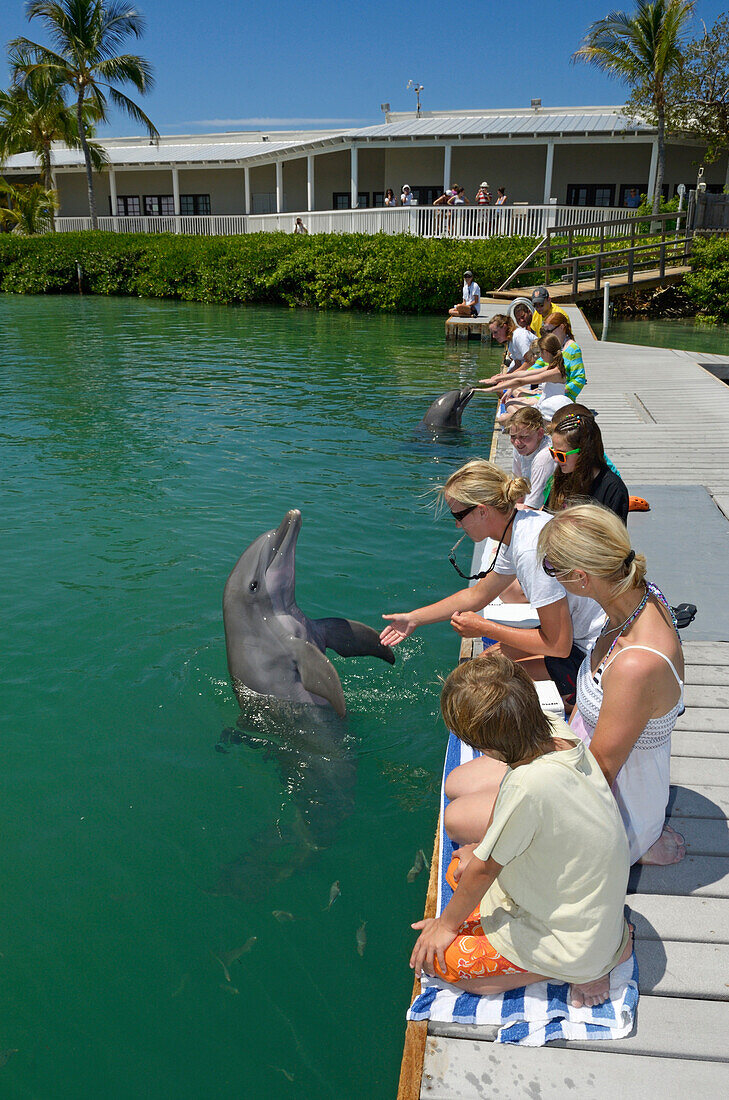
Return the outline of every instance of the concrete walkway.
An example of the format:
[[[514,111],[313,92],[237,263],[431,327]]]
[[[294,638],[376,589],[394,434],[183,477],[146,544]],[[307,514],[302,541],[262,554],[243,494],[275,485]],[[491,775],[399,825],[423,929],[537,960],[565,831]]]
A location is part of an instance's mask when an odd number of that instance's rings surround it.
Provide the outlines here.
[[[685,632],[686,706],[672,739],[670,822],[686,837],[688,853],[682,864],[670,868],[636,867],[631,876],[628,904],[635,926],[641,995],[635,1032],[628,1040],[590,1044],[562,1043],[535,1050],[494,1045],[488,1029],[429,1024],[420,1096],[435,1098],[562,1098],[566,1096],[678,1098],[688,1093],[707,1098],[726,1095],[729,1089],[729,625],[729,552],[729,387],[698,365],[721,357],[596,341],[581,313],[572,306],[573,329],[582,349],[589,381],[580,400],[597,411],[606,449],[633,493],[653,500],[651,513],[631,515],[629,525],[634,545],[647,553],[650,575],[663,582],[671,602],[692,601],[700,607],[695,625]],[[493,456],[504,465],[503,443]]]

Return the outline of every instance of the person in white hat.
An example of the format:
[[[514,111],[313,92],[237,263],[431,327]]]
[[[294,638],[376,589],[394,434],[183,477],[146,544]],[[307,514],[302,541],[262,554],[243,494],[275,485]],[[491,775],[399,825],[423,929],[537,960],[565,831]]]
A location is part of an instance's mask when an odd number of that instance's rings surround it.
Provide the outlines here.
[[[414,201],[414,197],[411,190],[410,186],[408,184],[404,184],[402,189],[401,198],[401,205],[406,206],[412,204]]]
[[[486,205],[490,205],[492,201],[492,197],[489,189],[489,185],[487,181],[482,181],[478,190],[475,201],[477,205],[481,206]]]

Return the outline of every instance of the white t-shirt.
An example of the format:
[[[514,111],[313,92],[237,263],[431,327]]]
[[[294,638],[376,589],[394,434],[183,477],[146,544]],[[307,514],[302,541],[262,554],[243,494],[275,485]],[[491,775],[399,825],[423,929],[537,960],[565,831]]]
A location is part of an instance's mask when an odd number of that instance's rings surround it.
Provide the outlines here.
[[[629,868],[628,842],[617,804],[595,758],[560,719],[553,719],[554,735],[575,743],[573,748],[544,755],[528,764],[507,771],[498,792],[492,823],[473,855],[486,862],[491,856],[503,868],[481,901],[480,913],[483,930],[494,948],[518,967],[566,982],[586,982],[614,968],[627,940],[624,907]]]
[[[400,199],[402,205],[408,205],[412,203],[414,199],[413,193],[410,191],[403,191],[401,194],[401,201]]]
[[[512,473],[517,477],[524,477],[530,481],[530,492],[525,498],[524,504],[537,509],[542,509],[544,502],[544,492],[547,482],[556,468],[556,463],[549,453],[550,439],[544,436],[535,450],[530,455],[522,455],[514,447],[513,452]]]
[[[470,305],[476,298],[480,298],[480,288],[478,284],[476,284],[475,280],[472,280],[470,286],[464,281],[463,288],[463,302]]]
[[[545,573],[537,549],[537,540],[542,529],[553,517],[542,511],[518,510],[512,524],[510,545],[503,545],[496,561],[495,572],[502,575],[516,575],[529,604],[536,609],[551,605],[566,597],[573,630],[573,642],[587,654],[596,639],[605,621],[605,612],[593,599],[569,594],[558,581]]]
[[[508,345],[508,349],[512,359],[520,363],[521,362],[534,341],[534,334],[530,328],[525,328],[517,327],[513,333]]]

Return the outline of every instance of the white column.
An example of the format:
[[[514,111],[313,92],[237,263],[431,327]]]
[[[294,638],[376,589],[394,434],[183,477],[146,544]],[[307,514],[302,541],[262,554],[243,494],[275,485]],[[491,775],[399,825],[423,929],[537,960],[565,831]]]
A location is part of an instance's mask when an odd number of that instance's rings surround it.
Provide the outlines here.
[[[283,213],[283,163],[281,160],[277,160],[275,165],[276,177],[276,213]]]
[[[543,203],[548,205],[551,195],[554,154],[554,141],[548,141],[546,148],[546,158]]]
[[[357,147],[354,143],[350,148],[351,162],[351,208],[356,209],[358,205],[358,151]]]
[[[175,215],[179,217],[181,208],[180,199],[179,176],[179,171],[177,167],[172,167],[172,174],[173,198],[174,211]]]
[[[314,156],[310,153],[307,157],[307,210],[312,212],[315,208],[315,187],[314,164]]]
[[[656,139],[652,144],[647,195],[647,200],[650,206],[652,202],[656,179],[658,160],[658,143]]]
[[[443,184],[443,194],[451,187],[451,165],[452,145],[447,143],[444,146]]]
[[[113,168],[109,168],[109,177],[111,208],[111,213],[113,220],[113,228],[116,233],[118,231],[117,214],[117,192],[115,171]]]
[[[250,170],[250,166],[244,166],[244,213],[248,215],[252,213],[251,204],[251,193]]]

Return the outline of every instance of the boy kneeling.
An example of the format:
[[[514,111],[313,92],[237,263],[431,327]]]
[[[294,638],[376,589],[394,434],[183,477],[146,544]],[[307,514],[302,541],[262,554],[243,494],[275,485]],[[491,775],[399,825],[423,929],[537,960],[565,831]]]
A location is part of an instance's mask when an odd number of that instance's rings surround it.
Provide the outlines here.
[[[507,764],[484,839],[459,848],[447,876],[456,891],[440,917],[417,922],[411,927],[422,930],[409,962],[419,976],[422,969],[476,994],[497,993],[547,979],[571,983],[573,1006],[600,1004],[609,998],[609,971],[631,956],[630,932],[623,915],[629,868],[628,844],[618,807],[601,770],[589,751],[562,720],[549,717],[541,710],[534,684],[523,669],[499,652],[460,664],[447,678],[441,695],[443,721],[460,739],[487,757]],[[458,769],[478,776],[479,758]],[[464,796],[473,799],[477,784]]]

